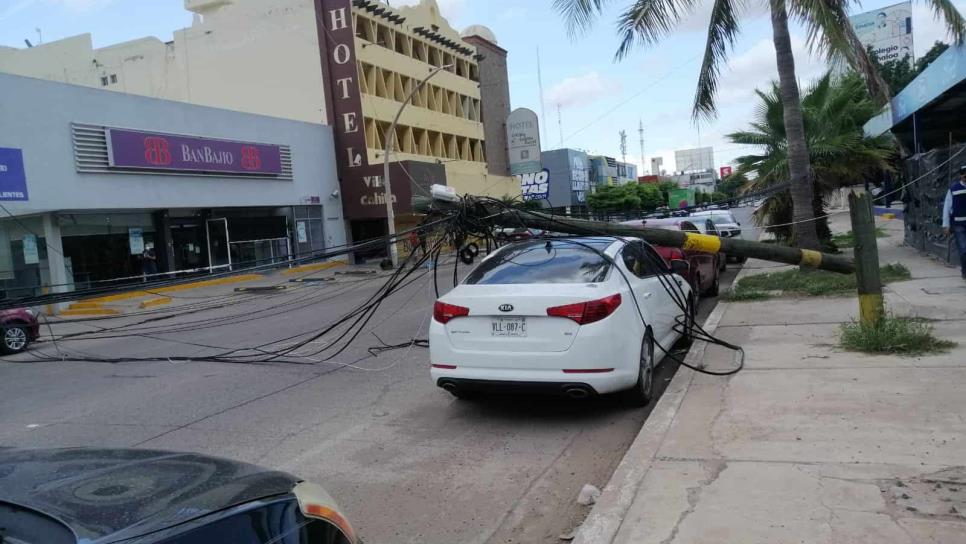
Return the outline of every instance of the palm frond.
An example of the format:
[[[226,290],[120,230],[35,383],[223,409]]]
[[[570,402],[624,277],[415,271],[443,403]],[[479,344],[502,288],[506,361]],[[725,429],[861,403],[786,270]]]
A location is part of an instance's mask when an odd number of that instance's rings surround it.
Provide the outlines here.
[[[566,22],[568,35],[573,38],[590,29],[598,17],[609,0],[553,0],[553,8],[562,15]]]
[[[814,50],[822,54],[830,61],[844,59],[853,69],[862,74],[870,94],[882,105],[890,99],[888,85],[877,71],[875,64],[869,56],[868,51],[858,38],[849,20],[847,12],[848,6],[858,2],[847,0],[796,0],[792,5],[794,15],[807,26],[808,45]]]
[[[728,54],[733,48],[740,29],[735,2],[731,0],[715,0],[711,14],[705,51],[697,86],[692,112],[692,120],[696,122],[702,118],[710,120],[716,116],[715,98],[722,64],[726,61]]]
[[[615,60],[620,60],[624,58],[639,44],[648,45],[654,44],[669,33],[683,17],[691,13],[697,0],[636,0],[633,5],[618,16],[617,29],[621,42],[615,55]],[[578,1],[576,0],[554,0],[559,1]],[[596,0],[580,0],[586,2]]]
[[[957,44],[962,44],[966,36],[966,23],[962,15],[953,3],[949,0],[927,0],[931,6],[937,19],[941,17],[945,20],[948,32],[954,39]]]

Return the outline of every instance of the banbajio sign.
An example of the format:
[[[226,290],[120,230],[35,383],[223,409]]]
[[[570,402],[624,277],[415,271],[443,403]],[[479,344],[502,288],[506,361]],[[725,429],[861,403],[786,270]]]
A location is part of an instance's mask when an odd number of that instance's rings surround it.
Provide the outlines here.
[[[317,28],[326,94],[326,109],[329,121],[333,128],[344,214],[348,219],[386,217],[385,195],[382,164],[369,164],[363,124],[362,102],[359,88],[357,66],[354,49],[354,35],[350,0],[315,0]],[[407,176],[392,175],[392,194],[395,213],[405,213],[411,210],[411,181]]]
[[[280,146],[274,145],[124,129],[106,128],[109,155],[108,160],[110,166],[114,168],[163,170],[210,173],[278,175],[282,173]]]

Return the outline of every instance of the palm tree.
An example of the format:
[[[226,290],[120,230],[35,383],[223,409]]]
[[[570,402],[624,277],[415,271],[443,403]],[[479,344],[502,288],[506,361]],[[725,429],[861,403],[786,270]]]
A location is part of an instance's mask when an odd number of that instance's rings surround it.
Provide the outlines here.
[[[824,196],[837,188],[859,183],[879,172],[892,169],[890,162],[895,152],[895,145],[889,134],[873,138],[864,137],[863,126],[878,110],[859,76],[853,73],[834,79],[828,73],[805,90],[800,109],[806,147],[816,189],[809,209],[818,220],[814,222],[820,239],[827,243],[830,238],[823,207]],[[769,90],[755,90],[760,100],[749,129],[725,136],[733,143],[760,147],[760,152],[736,158],[738,168],[735,174],[752,178],[742,189],[747,192],[758,192],[789,181],[791,154],[784,113],[784,96],[778,83],[773,82]],[[781,239],[791,239],[794,243],[801,231],[785,226],[794,220],[789,192],[783,191],[767,198],[755,217],[759,225],[781,225],[768,229]]]
[[[789,15],[801,22],[807,29],[809,46],[830,58],[843,59],[863,76],[871,94],[882,105],[888,98],[888,90],[848,21],[847,13],[850,7],[860,3],[856,0],[767,0],[770,11],[788,151],[788,164],[796,243],[801,248],[818,249],[819,243],[811,204],[814,199],[813,183],[788,24]],[[692,114],[694,121],[714,118],[716,111],[715,98],[722,67],[739,36],[739,9],[746,4],[742,0],[713,0],[703,62],[699,74]],[[634,0],[617,18],[617,27],[621,42],[615,55],[616,60],[624,58],[638,45],[653,45],[672,31],[678,23],[693,12],[701,0]],[[554,0],[554,7],[565,16],[571,35],[588,28],[612,0]],[[938,17],[943,17],[951,34],[960,44],[966,36],[966,26],[961,15],[950,0],[927,0]]]

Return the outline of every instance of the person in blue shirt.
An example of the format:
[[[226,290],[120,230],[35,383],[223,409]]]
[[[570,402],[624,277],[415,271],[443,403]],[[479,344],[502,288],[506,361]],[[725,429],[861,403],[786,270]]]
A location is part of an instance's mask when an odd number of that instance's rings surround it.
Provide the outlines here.
[[[959,179],[951,183],[945,197],[942,218],[942,225],[946,236],[954,236],[960,260],[962,277],[966,280],[966,165],[960,167],[959,174]]]

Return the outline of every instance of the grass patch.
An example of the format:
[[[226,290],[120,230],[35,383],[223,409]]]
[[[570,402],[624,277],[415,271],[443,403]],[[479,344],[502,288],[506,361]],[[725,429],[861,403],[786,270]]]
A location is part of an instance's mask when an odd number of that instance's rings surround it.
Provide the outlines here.
[[[917,355],[944,352],[957,345],[953,342],[937,338],[933,334],[933,326],[923,319],[887,315],[874,326],[868,326],[855,322],[843,324],[841,328],[841,346],[847,350],[878,354]]]
[[[781,291],[785,293],[811,296],[847,294],[856,290],[856,278],[854,274],[849,275],[820,270],[803,271],[798,268],[784,271],[747,276],[739,280],[733,291],[749,298],[734,298],[730,300],[759,300],[767,297],[767,291]],[[905,266],[899,263],[893,263],[880,267],[880,276],[883,283],[907,280],[911,278],[909,271]],[[766,296],[753,298],[756,291]]]
[[[851,231],[843,233],[832,235],[832,241],[838,248],[853,247],[855,244],[854,233]],[[875,227],[875,236],[878,238],[888,237],[888,233],[879,227]]]
[[[749,301],[766,300],[771,298],[771,294],[763,291],[738,287],[737,287],[724,294],[724,300],[737,302],[744,301]]]

